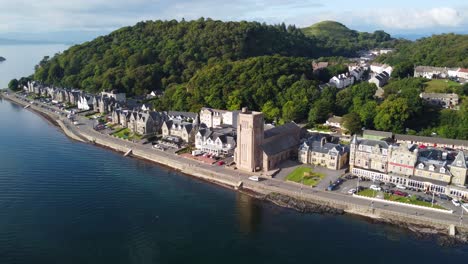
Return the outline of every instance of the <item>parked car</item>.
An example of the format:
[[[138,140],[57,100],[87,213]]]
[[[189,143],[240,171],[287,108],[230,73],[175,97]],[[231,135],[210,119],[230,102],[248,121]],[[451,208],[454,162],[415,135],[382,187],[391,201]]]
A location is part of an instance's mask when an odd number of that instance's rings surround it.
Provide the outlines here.
[[[371,185],[369,188],[372,190],[377,191],[381,191],[382,189],[382,188],[376,185]]]
[[[397,190],[396,190],[392,193],[395,195],[404,197],[408,196],[408,193]]]
[[[330,185],[327,187],[328,192],[329,191],[332,191],[336,189],[337,187],[338,186],[334,183]]]
[[[425,198],[419,195],[416,195],[416,200],[421,201],[425,200],[423,199]]]
[[[220,167],[221,166],[225,164],[225,162],[221,160],[222,161],[218,161],[217,163]]]
[[[449,201],[453,199],[451,197],[444,194],[441,194],[439,195],[440,199]]]
[[[382,191],[385,193],[390,193],[391,189],[387,188],[382,188]]]
[[[397,187],[396,188],[404,190],[408,189],[406,187],[406,186],[399,184],[395,186]]]
[[[459,201],[457,199],[453,199],[451,200],[454,205],[458,207],[461,205]]]
[[[388,182],[384,184],[386,185],[384,186],[388,186],[390,188],[394,188],[397,186],[395,184]]]
[[[347,175],[343,177],[346,179],[354,179],[358,177],[356,176],[351,174],[347,174]]]
[[[351,195],[356,193],[358,191],[355,189],[350,189],[348,192],[348,194],[352,194]]]
[[[428,197],[426,197],[422,200],[426,202],[432,203],[432,198]],[[436,203],[436,200],[434,200],[434,203]]]

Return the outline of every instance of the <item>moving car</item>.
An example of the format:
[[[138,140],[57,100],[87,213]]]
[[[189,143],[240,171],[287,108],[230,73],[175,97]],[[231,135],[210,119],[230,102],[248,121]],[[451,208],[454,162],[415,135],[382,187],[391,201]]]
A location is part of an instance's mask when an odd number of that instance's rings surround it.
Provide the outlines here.
[[[452,203],[456,206],[458,207],[461,206],[460,202],[456,199],[452,199]]]
[[[351,194],[355,194],[357,192],[356,189],[351,189],[346,193]]]
[[[382,188],[376,185],[371,185],[369,188],[372,190],[377,191],[381,191],[382,189]]]
[[[251,176],[247,178],[250,179],[248,180],[259,182],[260,180],[261,179],[257,176]]]

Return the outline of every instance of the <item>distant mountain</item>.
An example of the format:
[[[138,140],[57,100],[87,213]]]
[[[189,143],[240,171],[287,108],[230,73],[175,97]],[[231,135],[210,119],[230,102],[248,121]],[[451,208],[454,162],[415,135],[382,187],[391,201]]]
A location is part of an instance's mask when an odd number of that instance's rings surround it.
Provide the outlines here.
[[[302,29],[305,35],[314,39],[318,42],[317,45],[322,50],[329,53],[329,56],[335,56],[337,55],[351,57],[357,55],[357,51],[362,50],[366,50],[380,47],[383,48],[393,48],[399,43],[404,41],[404,40],[392,38],[389,34],[381,30],[375,31],[374,33],[360,32],[353,30],[338,22],[332,21],[323,21]]]
[[[43,40],[24,40],[14,39],[0,38],[0,45],[32,45],[51,44],[66,44],[62,42],[51,41]]]

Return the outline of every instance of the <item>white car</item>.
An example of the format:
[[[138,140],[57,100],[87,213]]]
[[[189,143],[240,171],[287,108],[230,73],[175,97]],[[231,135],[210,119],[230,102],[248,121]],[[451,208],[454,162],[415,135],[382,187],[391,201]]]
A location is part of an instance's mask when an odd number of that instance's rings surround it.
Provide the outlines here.
[[[372,190],[377,191],[381,191],[381,187],[380,187],[376,185],[371,185],[369,188]]]
[[[456,199],[452,199],[452,203],[456,206],[458,207],[461,206],[460,202]]]
[[[260,178],[257,176],[250,176],[248,179],[252,181],[258,181],[256,182],[260,181]]]
[[[408,189],[403,185],[399,184],[395,186],[397,187],[396,188],[404,190]]]
[[[348,192],[348,194],[352,194],[351,195],[356,193],[356,189],[350,189]]]

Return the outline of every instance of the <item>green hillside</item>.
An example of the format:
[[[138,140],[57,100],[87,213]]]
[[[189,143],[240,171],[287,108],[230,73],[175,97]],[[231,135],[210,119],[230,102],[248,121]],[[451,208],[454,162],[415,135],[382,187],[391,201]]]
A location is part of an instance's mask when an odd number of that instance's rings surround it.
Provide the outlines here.
[[[313,25],[302,29],[303,32],[308,36],[320,37],[325,36],[337,38],[358,37],[358,32],[348,28],[344,25],[338,22],[332,21],[323,21],[317,23]]]
[[[393,38],[386,32],[379,30],[373,33],[361,32],[347,28],[345,25],[334,21],[323,21],[302,29],[305,35],[315,39],[317,43],[317,47],[328,56],[345,56],[349,57],[356,56],[358,50],[367,50],[380,47],[385,48],[390,48],[394,47],[401,42],[406,42],[403,40],[398,40]]]
[[[254,22],[223,22],[204,18],[194,21],[153,21],[141,22],[131,27],[125,27],[115,31],[110,34],[82,44],[74,46],[56,56],[42,60],[36,68],[34,78],[46,83],[82,89],[93,92],[105,89],[115,89],[132,94],[142,95],[153,89],[165,89],[171,84],[178,84],[186,82],[200,69],[208,64],[224,61],[233,61],[258,56],[279,54],[283,56],[318,57],[322,55],[316,47],[313,41],[293,26],[277,25],[273,26]]]

